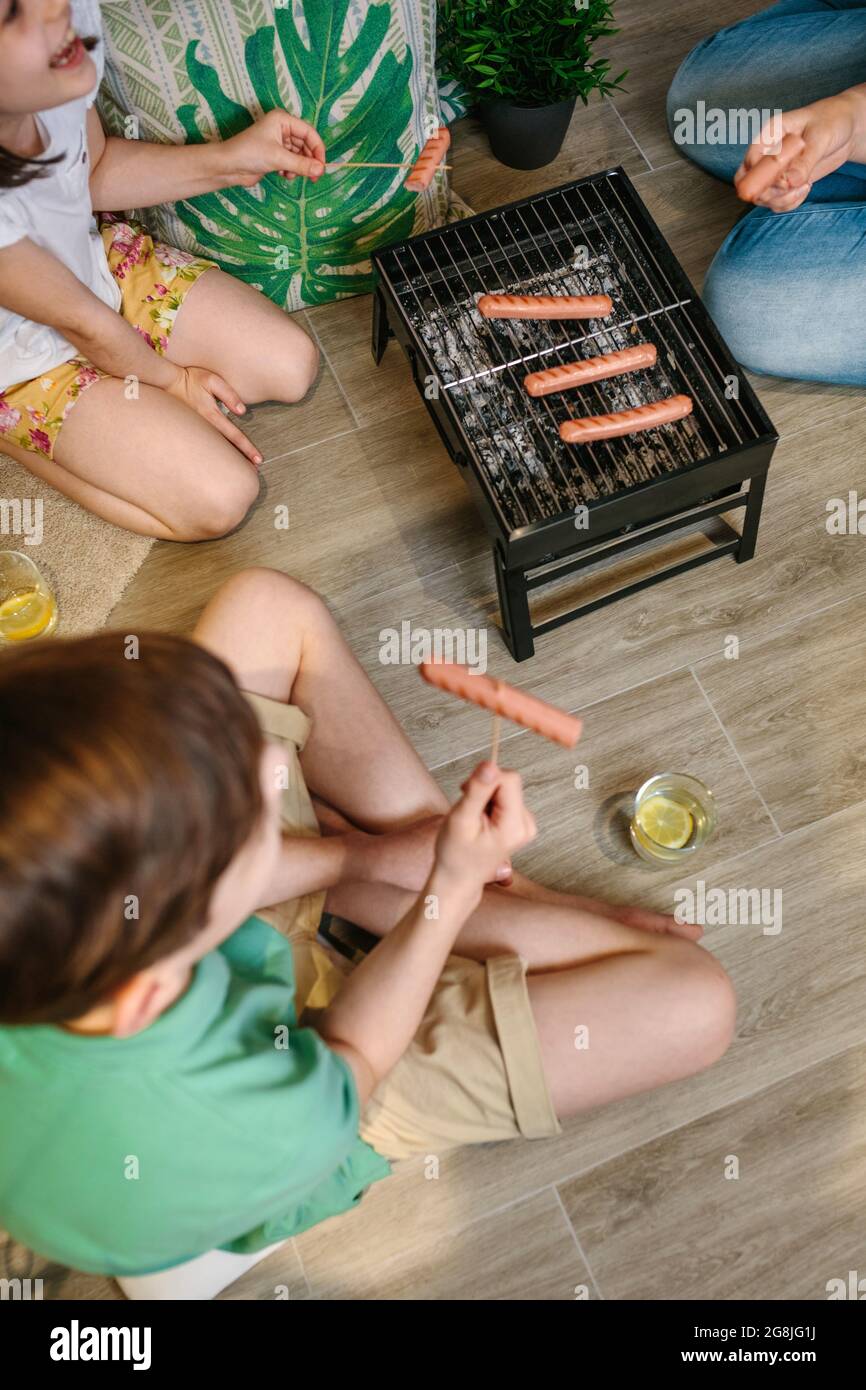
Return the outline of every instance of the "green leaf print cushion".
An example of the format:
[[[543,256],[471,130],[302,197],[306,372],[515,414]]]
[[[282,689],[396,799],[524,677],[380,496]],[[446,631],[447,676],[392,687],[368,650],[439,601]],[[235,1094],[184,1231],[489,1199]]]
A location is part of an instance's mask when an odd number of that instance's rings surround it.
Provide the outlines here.
[[[261,113],[279,106],[307,120],[322,135],[328,160],[411,162],[442,119],[435,67],[435,0],[184,0],[103,0],[101,8],[106,44],[106,68],[97,109],[109,133],[156,142],[193,143],[226,138],[249,126]],[[469,211],[440,174],[420,196],[402,187],[406,171],[383,169],[327,170],[317,183],[268,175],[254,188],[235,187],[139,212],[154,237],[212,259],[289,310],[371,290],[370,250],[465,215]]]

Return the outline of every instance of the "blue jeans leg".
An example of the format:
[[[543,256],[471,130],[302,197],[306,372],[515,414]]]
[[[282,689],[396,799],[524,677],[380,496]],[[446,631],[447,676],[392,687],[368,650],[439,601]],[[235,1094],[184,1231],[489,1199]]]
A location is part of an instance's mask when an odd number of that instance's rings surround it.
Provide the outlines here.
[[[751,139],[735,139],[741,132],[734,121],[729,121],[731,140],[718,144],[689,139],[689,121],[677,113],[696,112],[701,101],[704,111],[786,111],[805,105],[862,82],[866,73],[866,0],[781,0],[777,4],[704,40],[686,57],[674,77],[667,97],[668,122],[674,144],[686,155],[715,176],[731,180]],[[845,165],[842,170],[866,178],[866,171],[860,165]],[[696,122],[695,134],[701,134],[701,122]]]
[[[792,212],[778,215],[757,207],[735,226],[713,260],[704,288],[703,300],[738,361],[756,373],[866,387],[866,201],[822,204],[807,202]]]
[[[756,207],[737,223],[714,258],[705,283],[703,299],[737,359],[759,374],[866,386],[866,166],[850,162],[814,186],[801,208],[781,215]],[[667,103],[671,131],[688,126],[677,113],[696,109],[701,100],[705,111],[791,110],[863,82],[866,71],[866,0],[781,0],[777,4],[703,41],[688,55],[673,79]],[[677,143],[681,151],[713,175],[731,181],[749,141],[733,139],[718,145],[696,140]],[[729,120],[727,134],[737,134]]]

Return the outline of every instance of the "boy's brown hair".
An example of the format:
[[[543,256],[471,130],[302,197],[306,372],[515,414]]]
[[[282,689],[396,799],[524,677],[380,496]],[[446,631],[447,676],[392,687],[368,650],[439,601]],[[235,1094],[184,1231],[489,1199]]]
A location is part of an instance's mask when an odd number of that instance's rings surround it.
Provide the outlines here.
[[[136,659],[127,659],[128,639],[112,632],[82,639],[42,643],[2,655],[0,666],[0,1024],[58,1023],[79,1018],[140,970],[187,944],[205,925],[215,882],[251,834],[263,810],[259,768],[262,736],[255,716],[224,663],[189,640],[164,634],[141,634]]]

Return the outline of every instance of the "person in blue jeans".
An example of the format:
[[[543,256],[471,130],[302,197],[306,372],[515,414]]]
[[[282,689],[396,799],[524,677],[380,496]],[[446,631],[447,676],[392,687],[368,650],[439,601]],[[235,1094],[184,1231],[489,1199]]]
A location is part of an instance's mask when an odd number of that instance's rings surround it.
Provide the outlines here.
[[[703,41],[688,55],[673,78],[668,97],[668,119],[672,135],[682,152],[714,176],[733,182],[740,197],[756,206],[734,226],[712,262],[704,288],[704,301],[738,360],[755,372],[800,379],[855,385],[866,385],[866,0],[783,0]],[[696,112],[701,101],[705,110],[783,112],[782,118],[768,123],[752,144],[737,143],[737,122],[730,120],[730,143],[702,143],[700,121],[693,121],[695,139],[683,144],[684,112]]]

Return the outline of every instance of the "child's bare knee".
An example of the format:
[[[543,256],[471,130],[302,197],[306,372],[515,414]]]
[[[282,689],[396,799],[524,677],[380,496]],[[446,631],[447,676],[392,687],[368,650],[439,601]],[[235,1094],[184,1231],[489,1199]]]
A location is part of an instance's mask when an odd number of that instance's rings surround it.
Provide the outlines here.
[[[293,403],[300,401],[307,393],[317,378],[320,366],[321,354],[319,349],[312,339],[305,337],[293,352],[291,367],[287,374],[283,399]]]
[[[185,514],[175,519],[172,529],[176,540],[195,541],[219,538],[234,530],[245,518],[259,493],[259,478],[252,466],[237,470],[205,496],[198,497]]]
[[[280,571],[265,567],[249,567],[232,576],[221,588],[221,594],[257,610],[267,611],[276,621],[281,619],[294,626],[300,625],[306,628],[325,622],[333,622],[326,604],[317,592],[298,580]]]
[[[689,1046],[694,1071],[710,1066],[726,1052],[735,1035],[737,1003],[734,986],[726,971],[712,954],[701,947],[694,946],[694,953],[684,971],[680,983],[680,1004],[676,1015],[689,1034]]]

